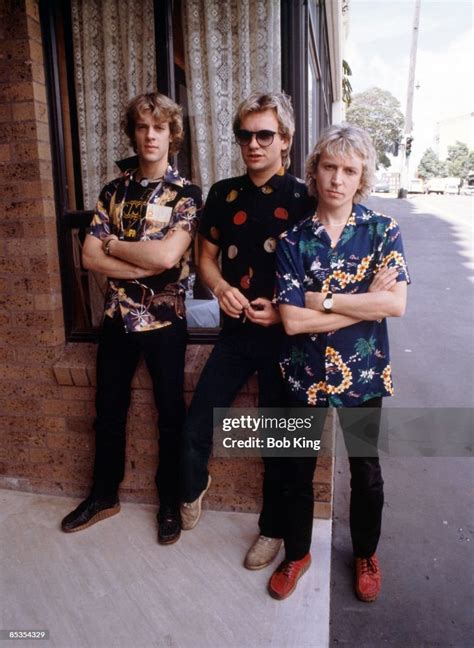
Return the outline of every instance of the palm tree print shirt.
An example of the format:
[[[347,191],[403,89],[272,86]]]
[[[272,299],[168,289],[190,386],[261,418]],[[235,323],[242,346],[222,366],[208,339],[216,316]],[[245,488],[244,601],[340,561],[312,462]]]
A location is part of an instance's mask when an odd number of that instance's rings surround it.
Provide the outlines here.
[[[276,303],[305,307],[305,292],[366,293],[375,274],[381,267],[395,267],[399,270],[397,280],[410,282],[399,227],[394,219],[376,213],[362,205],[353,205],[353,211],[334,249],[324,227],[315,215],[306,219],[281,236],[277,249]],[[393,394],[387,325],[386,319],[374,321],[363,321],[332,332],[296,335],[286,339],[280,365],[291,396],[309,405],[328,405],[338,407],[354,407],[369,399]]]

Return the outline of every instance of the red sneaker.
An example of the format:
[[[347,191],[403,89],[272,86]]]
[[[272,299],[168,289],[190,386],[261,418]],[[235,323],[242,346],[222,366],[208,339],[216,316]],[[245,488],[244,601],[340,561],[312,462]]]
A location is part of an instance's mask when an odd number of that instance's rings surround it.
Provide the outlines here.
[[[362,601],[369,602],[375,601],[379,594],[381,589],[381,574],[380,569],[376,555],[374,554],[369,558],[363,558],[355,557],[355,584],[354,584],[356,596]]]
[[[269,581],[268,586],[269,594],[274,598],[280,600],[284,599],[291,595],[295,589],[298,581],[303,574],[307,571],[311,563],[311,556],[309,552],[305,557],[297,561],[284,560],[274,572]]]

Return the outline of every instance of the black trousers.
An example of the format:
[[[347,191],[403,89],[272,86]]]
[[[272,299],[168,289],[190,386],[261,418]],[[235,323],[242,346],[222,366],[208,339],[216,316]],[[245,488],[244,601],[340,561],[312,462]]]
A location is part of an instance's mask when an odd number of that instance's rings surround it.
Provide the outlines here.
[[[161,502],[177,503],[179,499],[178,486],[180,440],[185,410],[183,393],[184,383],[184,367],[187,338],[186,320],[179,320],[171,325],[154,331],[134,333],[125,333],[120,315],[116,315],[113,319],[105,317],[98,349],[97,364],[96,418],[94,425],[96,436],[96,446],[92,494],[98,497],[115,495],[124,476],[125,465],[126,423],[131,394],[131,382],[142,352],[153,384],[154,399],[158,413],[159,443],[159,463],[155,479]]]
[[[248,322],[236,328],[222,331],[202,372],[189,409],[183,431],[183,447],[181,465],[182,489],[182,501],[194,501],[206,486],[208,477],[207,465],[212,451],[213,429],[213,407],[228,408],[240,390],[250,376],[257,372],[259,392],[259,407],[283,407],[285,400],[285,390],[278,363],[279,353],[283,335],[281,326],[277,325],[266,328]]]
[[[349,455],[351,477],[350,526],[354,555],[358,557],[369,557],[375,552],[380,536],[384,497],[381,470],[376,448],[380,421],[381,398],[374,398],[363,403],[360,408],[372,408],[366,417],[356,420],[349,409],[338,410],[339,417]],[[259,519],[260,532],[267,537],[284,538],[286,558],[290,560],[300,560],[310,551],[312,534],[314,497],[313,492],[313,477],[317,459],[317,455],[308,457],[264,457],[265,472],[264,487],[264,506]],[[321,408],[319,422],[321,431],[328,411]],[[361,447],[370,449],[370,456],[360,456]],[[291,403],[295,407],[306,407],[301,403]]]

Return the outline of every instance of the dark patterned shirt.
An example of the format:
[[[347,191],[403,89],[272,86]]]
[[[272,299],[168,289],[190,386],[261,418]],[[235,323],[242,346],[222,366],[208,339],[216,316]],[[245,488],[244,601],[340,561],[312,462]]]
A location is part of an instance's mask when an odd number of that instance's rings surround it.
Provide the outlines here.
[[[170,165],[166,171],[162,183],[150,183],[146,188],[133,179],[134,170],[127,171],[125,175],[114,180],[105,186],[101,192],[88,233],[102,240],[111,234],[117,235],[120,240],[131,241],[160,240],[171,230],[182,230],[188,232],[192,239],[196,232],[202,204],[201,190],[179,175]],[[185,317],[184,303],[185,283],[188,276],[191,248],[191,243],[188,250],[174,267],[156,275],[135,280],[109,279],[105,303],[105,316],[113,317],[119,309],[127,332],[148,331],[171,325],[176,319]]]
[[[245,175],[220,181],[211,187],[204,209],[199,231],[207,240],[219,247],[221,251],[222,275],[229,284],[237,288],[251,301],[259,297],[272,299],[274,295],[275,252],[279,235],[314,209],[314,200],[308,196],[305,184],[281,168],[265,185],[258,187]],[[240,322],[224,315],[225,326],[237,326]]]
[[[315,215],[306,219],[282,236],[277,249],[277,303],[305,307],[305,292],[366,293],[375,274],[381,267],[396,267],[398,271],[397,281],[409,281],[399,226],[394,219],[375,213],[362,205],[354,205],[353,212],[346,225],[336,246],[332,249],[330,239],[324,227]],[[291,394],[298,400],[310,405],[355,406],[370,398],[393,395],[386,319],[374,321],[363,321],[330,333],[303,334],[287,338],[282,356],[281,367]]]

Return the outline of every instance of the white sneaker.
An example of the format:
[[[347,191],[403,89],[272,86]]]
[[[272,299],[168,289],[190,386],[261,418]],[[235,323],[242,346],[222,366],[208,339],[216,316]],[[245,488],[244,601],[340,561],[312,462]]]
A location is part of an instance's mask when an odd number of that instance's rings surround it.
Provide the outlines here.
[[[183,502],[180,507],[181,521],[181,528],[184,530],[191,530],[196,526],[201,516],[202,500],[204,496],[207,492],[211,484],[211,477],[209,474],[206,488],[202,491],[198,498],[192,502]]]
[[[282,544],[282,539],[267,537],[261,534],[256,540],[247,553],[244,563],[245,567],[250,570],[256,570],[261,569],[269,565],[276,557]]]

